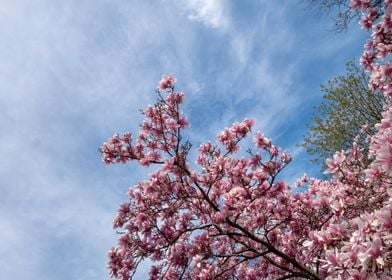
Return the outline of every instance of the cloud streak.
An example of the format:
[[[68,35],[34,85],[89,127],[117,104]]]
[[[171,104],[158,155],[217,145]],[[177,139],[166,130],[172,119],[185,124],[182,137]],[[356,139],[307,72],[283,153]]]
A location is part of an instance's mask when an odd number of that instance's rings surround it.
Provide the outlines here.
[[[187,16],[191,21],[200,22],[208,27],[215,28],[225,28],[227,25],[229,20],[228,16],[227,5],[221,0],[184,0],[177,2],[178,6]]]

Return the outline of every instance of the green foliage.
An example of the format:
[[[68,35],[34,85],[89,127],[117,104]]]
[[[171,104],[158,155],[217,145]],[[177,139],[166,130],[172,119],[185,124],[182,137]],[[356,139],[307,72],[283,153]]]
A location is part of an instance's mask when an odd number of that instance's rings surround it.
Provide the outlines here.
[[[361,134],[357,142],[360,146],[366,150],[366,146],[365,142],[366,136],[374,134],[374,125],[381,120],[381,115],[384,99],[383,95],[374,94],[370,91],[367,84],[369,79],[365,72],[352,61],[347,63],[347,73],[330,80],[327,85],[321,85],[321,91],[324,93],[323,100],[319,106],[315,108],[312,118],[312,123],[308,125],[308,131],[301,146],[305,147],[308,154],[313,157],[312,161],[320,165],[324,171],[325,165],[324,163],[326,158],[331,158],[336,151],[351,148],[353,140],[361,131],[364,124],[368,124],[368,129],[366,133]],[[370,162],[366,158],[364,162]]]

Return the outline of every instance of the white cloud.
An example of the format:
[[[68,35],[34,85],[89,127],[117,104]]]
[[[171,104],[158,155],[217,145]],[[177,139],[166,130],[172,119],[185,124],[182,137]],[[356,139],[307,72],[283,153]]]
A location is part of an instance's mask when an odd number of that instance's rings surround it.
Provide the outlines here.
[[[217,28],[223,28],[227,26],[228,22],[227,8],[223,0],[184,0],[179,2],[181,7],[186,13],[188,18],[192,21],[200,22],[208,27]]]
[[[231,42],[231,46],[234,53],[239,62],[241,66],[245,65],[248,61],[249,59],[249,55],[251,48],[251,42],[247,41],[252,37],[247,34],[247,36],[243,36],[240,34],[235,34],[232,38]]]

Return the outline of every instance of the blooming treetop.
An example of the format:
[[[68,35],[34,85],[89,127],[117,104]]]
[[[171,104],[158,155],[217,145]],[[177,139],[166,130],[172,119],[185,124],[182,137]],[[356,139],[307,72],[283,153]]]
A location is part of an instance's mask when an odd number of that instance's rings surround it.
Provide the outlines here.
[[[293,193],[290,186],[279,179],[279,174],[291,160],[291,156],[285,154],[260,132],[253,133],[254,147],[247,149],[248,157],[238,156],[242,140],[250,135],[255,124],[253,120],[247,119],[234,124],[220,133],[216,142],[206,142],[199,147],[196,160],[197,168],[193,170],[189,163],[189,152],[192,143],[183,140],[182,130],[190,126],[180,107],[184,100],[184,93],[174,91],[175,79],[169,75],[163,77],[157,89],[158,101],[143,111],[145,118],[136,137],[130,133],[122,135],[115,134],[101,148],[103,161],[108,164],[136,161],[144,166],[157,165],[158,169],[149,175],[148,179],[129,189],[129,201],[121,204],[114,222],[114,227],[119,230],[120,236],[117,246],[109,251],[109,270],[112,277],[125,280],[132,278],[142,260],[150,259],[153,263],[149,273],[150,279],[287,279],[291,278],[316,279],[391,279],[392,259],[392,125],[390,61],[385,59],[391,52],[391,0],[385,0],[383,14],[376,19],[369,14],[367,21],[375,31],[372,36],[374,47],[367,49],[374,56],[370,61],[365,51],[363,63],[372,73],[370,85],[375,91],[384,93],[387,99],[382,121],[377,126],[377,133],[369,139],[369,155],[373,160],[369,167],[363,161],[363,152],[354,141],[351,149],[339,152],[327,162],[327,172],[332,173],[332,179],[327,181],[311,179],[305,175],[298,181],[298,185],[308,185],[307,192]],[[374,13],[365,0],[354,0],[353,7]],[[386,55],[381,55],[383,48],[376,47],[381,43],[387,50]]]

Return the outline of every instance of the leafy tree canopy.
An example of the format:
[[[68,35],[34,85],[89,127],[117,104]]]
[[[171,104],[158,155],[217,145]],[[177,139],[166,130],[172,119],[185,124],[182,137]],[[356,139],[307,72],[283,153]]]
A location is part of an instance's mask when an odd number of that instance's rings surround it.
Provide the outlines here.
[[[381,120],[381,115],[385,101],[384,96],[380,94],[374,94],[368,87],[369,76],[359,67],[353,61],[347,62],[347,73],[330,80],[327,85],[321,85],[321,89],[324,94],[322,103],[315,109],[309,129],[302,144],[308,153],[313,156],[313,162],[322,164],[322,170],[326,169],[324,164],[325,158],[329,158],[337,151],[351,147],[354,137],[360,147],[366,148],[366,137],[375,133],[375,124]],[[367,129],[361,135],[361,137],[356,137],[361,131],[364,124],[367,124]]]

